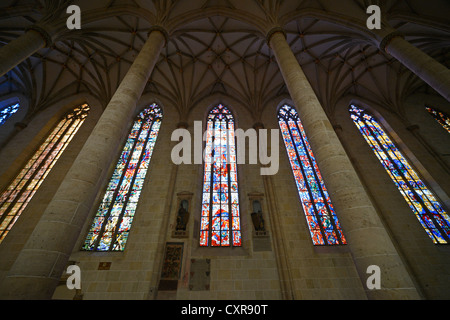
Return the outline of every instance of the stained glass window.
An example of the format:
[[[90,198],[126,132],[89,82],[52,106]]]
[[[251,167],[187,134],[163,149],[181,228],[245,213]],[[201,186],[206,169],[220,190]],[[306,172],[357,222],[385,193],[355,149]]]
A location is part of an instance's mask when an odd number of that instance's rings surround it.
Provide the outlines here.
[[[279,124],[285,144],[302,205],[306,218],[313,244],[317,246],[330,245],[343,245],[348,244],[346,240],[332,204],[324,182],[307,138],[301,121],[295,108],[286,105],[279,109],[278,118]]]
[[[9,118],[15,113],[17,112],[19,108],[19,104],[13,104],[11,105],[10,105],[0,109],[0,125],[3,125],[7,120]]]
[[[32,198],[53,167],[85,120],[90,110],[89,106],[85,104],[75,109],[61,120],[45,141],[34,154],[19,174],[0,196],[0,243],[5,238]]]
[[[440,125],[450,133],[450,116],[447,114],[439,110],[428,107],[426,107],[426,109],[436,120]]]
[[[106,192],[100,205],[82,249],[88,251],[124,251],[130,231],[153,151],[161,125],[163,115],[160,107],[154,104],[139,114],[135,121],[109,183]]]
[[[422,180],[377,121],[371,114],[364,110],[352,105],[349,110],[352,119],[366,140],[410,207],[425,230],[435,244],[447,244],[450,240],[450,221],[449,216],[438,201],[434,194],[430,191]]]
[[[236,157],[235,132],[235,124],[234,119],[229,109],[222,105],[218,105],[209,112],[207,127],[207,135],[205,153],[204,178],[203,185],[201,223],[200,232],[200,246],[205,247],[238,247],[242,246],[240,219],[238,186]]]

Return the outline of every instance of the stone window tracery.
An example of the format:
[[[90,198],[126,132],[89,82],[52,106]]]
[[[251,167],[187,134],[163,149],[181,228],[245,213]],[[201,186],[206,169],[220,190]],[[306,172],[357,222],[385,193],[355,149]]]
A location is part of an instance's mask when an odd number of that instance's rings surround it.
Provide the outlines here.
[[[44,142],[40,146],[6,190],[1,193],[0,198],[0,243],[4,239],[27,206],[47,176],[82,125],[88,115],[90,108],[87,104],[85,104],[76,108],[65,116],[56,126]]]
[[[347,242],[337,217],[329,195],[302,125],[301,121],[295,108],[285,104],[278,112],[278,116],[279,124],[290,162],[302,205],[306,218],[313,244],[317,246],[332,245],[345,245]]]
[[[229,109],[222,105],[218,105],[209,112],[207,126],[207,136],[205,154],[204,176],[202,198],[202,209],[200,225],[200,247],[242,247],[241,225],[239,201],[235,137],[234,135],[235,129],[235,123],[234,118]]]
[[[435,244],[448,244],[450,240],[450,220],[449,216],[435,196],[429,189],[393,142],[385,131],[374,117],[368,112],[351,104],[349,109],[350,115],[355,124],[393,181],[426,232]]]
[[[163,116],[161,108],[155,104],[141,112],[134,123],[116,167],[108,185],[107,190],[99,207],[89,232],[82,249],[86,251],[123,251],[126,245],[139,200],[143,187],[149,166],[151,158],[161,125]]]

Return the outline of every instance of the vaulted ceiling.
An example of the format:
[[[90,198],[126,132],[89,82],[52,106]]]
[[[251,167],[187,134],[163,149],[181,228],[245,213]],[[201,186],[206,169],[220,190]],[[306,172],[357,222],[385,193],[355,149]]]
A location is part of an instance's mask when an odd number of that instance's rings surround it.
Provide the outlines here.
[[[372,40],[373,36],[366,27],[366,9],[369,4],[380,4],[385,22],[405,34],[407,40],[448,67],[450,62],[450,3],[445,0],[391,0],[377,1],[355,0],[154,0],[74,0],[2,0],[0,4],[0,46],[5,45],[22,34],[26,28],[44,19],[60,31],[51,47],[42,49],[0,79],[0,97],[16,92],[28,97],[30,104],[29,117],[63,99],[80,93],[95,96],[105,107],[146,40],[149,28],[155,24],[163,25],[169,31],[170,39],[163,51],[146,88],[146,93],[152,93],[178,109],[182,118],[189,114],[193,107],[207,97],[217,93],[232,97],[245,106],[257,122],[262,111],[273,101],[288,94],[272,52],[265,40],[266,32],[278,24],[287,30],[287,39],[326,111],[331,116],[339,98],[350,93],[378,103],[401,115],[405,113],[402,103],[406,97],[415,92],[424,92],[435,94],[433,90],[393,58],[379,50]],[[79,5],[82,11],[82,29],[70,31],[65,27],[67,16],[65,10],[70,3]]]

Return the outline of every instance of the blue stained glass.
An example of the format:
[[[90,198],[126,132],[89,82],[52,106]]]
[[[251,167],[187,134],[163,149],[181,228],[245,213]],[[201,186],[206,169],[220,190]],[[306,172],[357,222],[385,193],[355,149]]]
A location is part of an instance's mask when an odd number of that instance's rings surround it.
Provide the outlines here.
[[[19,104],[13,104],[8,106],[7,106],[0,109],[0,125],[3,125],[11,116],[17,112],[19,108]]]
[[[389,137],[374,117],[366,111],[355,106],[351,105],[349,109],[350,115],[355,124],[389,175],[429,236],[435,244],[448,244],[450,240],[449,234],[450,222],[449,216],[432,192],[428,189],[419,176]]]
[[[208,116],[207,133],[207,138],[205,152],[205,165],[203,190],[201,230],[200,231],[200,246],[205,247],[228,247],[232,246],[237,247],[242,246],[240,227],[237,174],[234,139],[234,119],[229,109],[223,105],[219,105],[210,111]]]
[[[299,194],[300,199],[305,213],[312,240],[314,245],[344,245],[348,243],[342,233],[341,228],[323,180],[297,112],[293,107],[286,105],[279,109],[278,118],[279,124],[286,147],[287,152]]]
[[[138,201],[141,194],[151,158],[159,131],[161,126],[162,116],[162,111],[160,107],[154,104],[142,112],[137,118],[134,123],[107,189],[96,215],[104,217],[100,229],[98,224],[100,220],[95,219],[90,231],[86,239],[82,249],[88,251],[124,251],[136,210]]]

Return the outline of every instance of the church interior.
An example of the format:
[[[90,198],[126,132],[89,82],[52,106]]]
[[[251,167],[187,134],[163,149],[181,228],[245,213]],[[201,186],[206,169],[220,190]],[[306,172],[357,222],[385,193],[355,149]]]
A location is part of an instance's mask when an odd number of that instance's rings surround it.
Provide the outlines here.
[[[3,0],[0,4],[0,300],[439,300],[450,299],[450,112],[450,3],[446,0],[369,1],[365,0],[95,0]],[[236,143],[236,129],[257,133],[257,141],[277,132],[277,139],[269,141],[265,155],[279,160],[276,174],[260,174],[268,166],[260,149],[256,162],[250,161],[250,137],[243,151]],[[198,145],[192,138],[192,152],[200,149],[201,163],[174,163],[173,154],[181,140],[173,138],[178,129],[196,135],[195,122],[202,122],[203,141]],[[379,5],[380,28],[369,28],[370,5]],[[248,151],[243,163],[237,162],[237,153]]]

